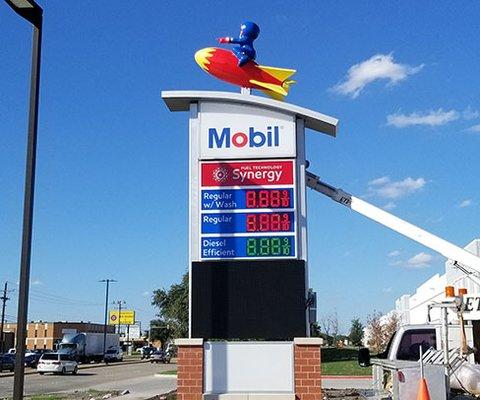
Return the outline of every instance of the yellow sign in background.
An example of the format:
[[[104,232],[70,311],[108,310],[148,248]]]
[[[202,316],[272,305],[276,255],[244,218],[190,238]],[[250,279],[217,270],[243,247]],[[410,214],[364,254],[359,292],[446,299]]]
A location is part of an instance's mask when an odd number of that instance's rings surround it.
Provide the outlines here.
[[[109,324],[112,325],[133,325],[135,322],[135,311],[133,310],[123,310],[120,312],[120,316],[119,315],[119,311],[117,310],[110,310],[109,313]],[[120,321],[119,320],[120,317]]]

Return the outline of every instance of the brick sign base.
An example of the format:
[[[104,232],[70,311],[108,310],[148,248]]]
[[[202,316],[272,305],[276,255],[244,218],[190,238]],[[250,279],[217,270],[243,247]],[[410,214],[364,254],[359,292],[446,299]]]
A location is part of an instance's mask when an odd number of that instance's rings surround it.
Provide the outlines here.
[[[318,338],[295,338],[293,342],[294,348],[294,379],[295,391],[294,395],[297,400],[321,400],[321,349],[322,339]],[[204,362],[203,339],[177,339],[175,342],[178,347],[178,357],[177,361],[178,365],[177,376],[177,400],[202,400],[204,393]],[[246,393],[249,400],[254,400],[257,394],[253,393]],[[217,397],[227,400],[229,393],[222,394]],[[236,393],[233,397],[238,396]],[[208,395],[209,398],[214,396]]]

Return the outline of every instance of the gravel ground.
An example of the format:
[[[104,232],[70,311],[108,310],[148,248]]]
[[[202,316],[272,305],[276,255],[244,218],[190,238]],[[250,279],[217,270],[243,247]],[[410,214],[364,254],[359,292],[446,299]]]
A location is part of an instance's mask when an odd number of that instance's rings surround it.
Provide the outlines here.
[[[330,389],[326,389],[321,392],[323,392],[323,396],[325,400],[335,399],[340,400],[340,399],[355,400],[360,400],[364,398],[360,396],[359,392],[355,389],[344,389],[340,390]]]

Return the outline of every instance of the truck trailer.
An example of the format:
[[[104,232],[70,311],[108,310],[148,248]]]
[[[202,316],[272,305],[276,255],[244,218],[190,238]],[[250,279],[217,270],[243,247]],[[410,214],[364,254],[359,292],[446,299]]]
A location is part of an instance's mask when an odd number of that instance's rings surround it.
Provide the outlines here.
[[[97,362],[101,362],[104,357],[104,351],[120,348],[119,335],[112,333],[106,333],[105,350],[104,347],[104,333],[82,333],[68,333],[64,335],[58,349],[59,354],[60,353],[73,355],[79,363],[88,363],[92,361]]]

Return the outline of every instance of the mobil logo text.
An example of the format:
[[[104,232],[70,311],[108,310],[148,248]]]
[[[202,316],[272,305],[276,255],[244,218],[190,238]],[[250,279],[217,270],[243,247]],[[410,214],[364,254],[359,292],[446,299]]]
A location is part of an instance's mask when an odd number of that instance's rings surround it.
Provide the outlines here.
[[[268,126],[264,129],[260,130],[253,127],[249,127],[248,132],[235,131],[228,127],[225,127],[221,129],[213,128],[208,128],[208,148],[212,149],[217,148],[241,148],[280,147],[280,126]]]

